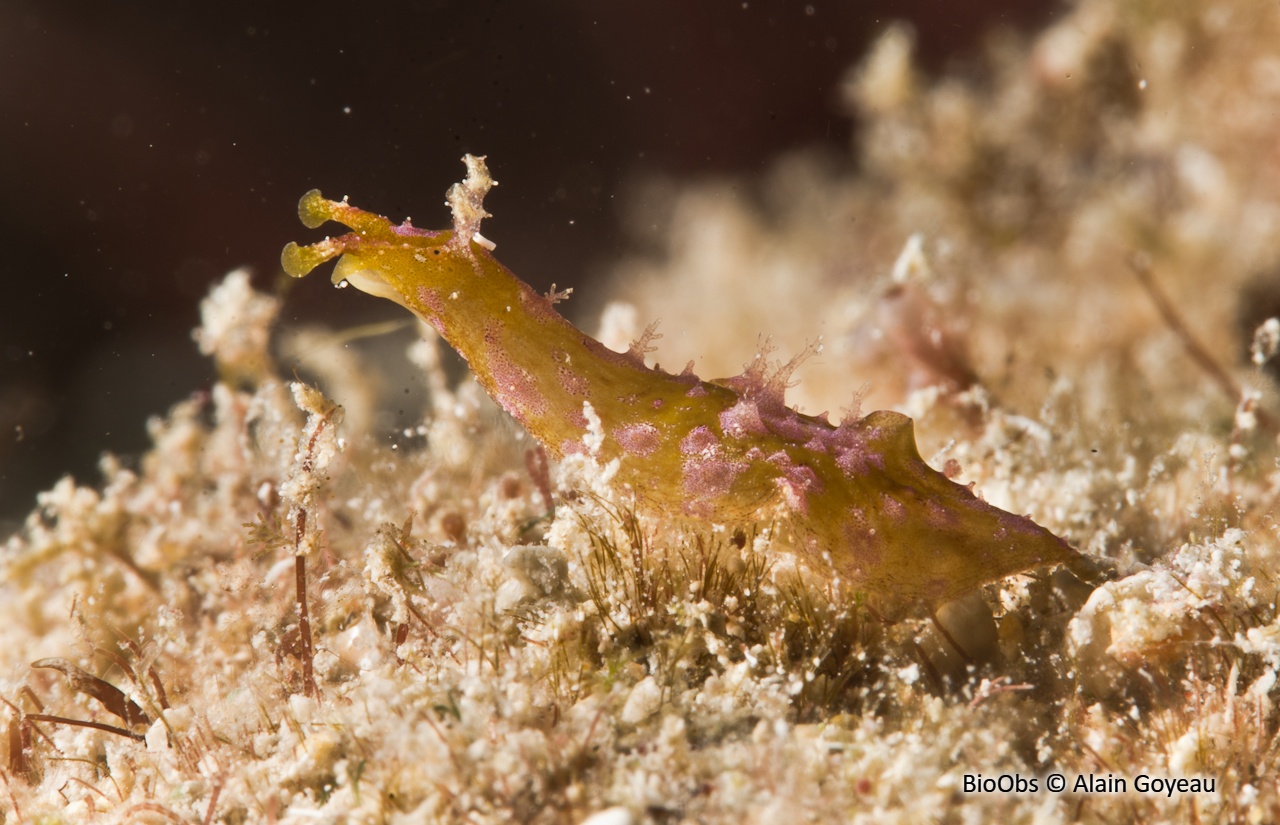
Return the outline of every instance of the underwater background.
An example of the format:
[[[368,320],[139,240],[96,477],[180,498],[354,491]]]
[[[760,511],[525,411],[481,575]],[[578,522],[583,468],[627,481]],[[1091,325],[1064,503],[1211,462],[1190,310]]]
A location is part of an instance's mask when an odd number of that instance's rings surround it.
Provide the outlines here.
[[[992,26],[1033,28],[1062,12],[1057,3],[1020,0],[993,2],[678,2],[409,2],[360,11],[348,3],[86,3],[13,0],[0,4],[0,241],[6,299],[0,303],[0,535],[14,530],[40,491],[66,472],[93,481],[102,450],[135,458],[148,443],[144,420],[210,383],[214,375],[190,339],[200,297],[229,269],[247,265],[260,288],[275,289],[279,247],[294,229],[297,196],[315,186],[387,215],[420,214],[440,203],[440,182],[453,180],[461,153],[487,154],[501,186],[490,199],[504,262],[536,286],[589,284],[625,253],[648,244],[623,228],[650,198],[647,182],[758,174],[783,151],[816,147],[847,166],[855,116],[838,94],[842,76],[892,20],[910,20],[916,31],[918,57],[931,72],[972,56]],[[345,324],[395,316],[374,301],[349,302],[324,289],[291,295],[285,321],[342,318]]]

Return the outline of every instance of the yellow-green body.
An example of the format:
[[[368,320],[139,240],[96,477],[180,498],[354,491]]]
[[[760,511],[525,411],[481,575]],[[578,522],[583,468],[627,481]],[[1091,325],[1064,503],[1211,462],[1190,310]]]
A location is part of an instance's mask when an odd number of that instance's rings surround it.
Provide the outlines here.
[[[313,227],[332,219],[348,225],[354,232],[306,247],[289,244],[282,257],[286,271],[299,278],[320,263],[341,255],[332,278],[400,303],[432,326],[466,359],[479,384],[556,457],[594,447],[601,461],[619,460],[615,481],[628,486],[644,508],[723,523],[739,523],[761,517],[773,502],[782,501],[790,511],[801,549],[814,565],[833,573],[891,613],[911,603],[934,607],[1008,575],[1042,565],[1072,561],[1078,556],[1065,542],[1028,519],[997,509],[931,468],[918,456],[911,419],[885,410],[836,425],[789,409],[782,401],[787,379],[798,360],[772,369],[761,356],[741,377],[704,382],[687,370],[678,376],[644,366],[642,348],[616,353],[573,326],[554,309],[552,298],[538,294],[493,258],[478,233],[483,195],[491,184],[481,159],[467,157],[472,175],[449,193],[455,216],[455,230],[428,233],[308,192],[298,207],[304,223]],[[599,418],[600,432],[591,432],[588,412]]]

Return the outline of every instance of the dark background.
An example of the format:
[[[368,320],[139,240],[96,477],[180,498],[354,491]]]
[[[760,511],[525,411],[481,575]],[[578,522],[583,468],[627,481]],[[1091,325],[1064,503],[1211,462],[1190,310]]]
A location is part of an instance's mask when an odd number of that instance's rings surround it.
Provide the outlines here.
[[[565,0],[556,3],[428,0],[395,4],[281,3],[0,0],[0,348],[0,538],[34,505],[34,494],[67,472],[93,483],[102,450],[134,456],[148,445],[144,419],[209,384],[213,373],[189,337],[209,284],[237,266],[250,266],[260,289],[273,287],[283,243],[317,239],[297,222],[294,204],[312,187],[399,219],[411,213],[423,227],[448,223],[443,190],[462,175],[462,153],[487,154],[499,186],[486,203],[496,215],[485,234],[500,241],[503,262],[535,284],[583,285],[624,250],[620,198],[629,183],[656,173],[680,179],[756,172],[787,148],[825,146],[847,156],[853,125],[837,101],[838,80],[890,20],[912,22],[923,61],[933,73],[974,51],[993,23],[1028,28],[1044,24],[1058,8],[1049,0],[811,0]],[[391,305],[334,292],[323,278],[289,292],[284,321],[330,319],[350,323],[397,315]]]

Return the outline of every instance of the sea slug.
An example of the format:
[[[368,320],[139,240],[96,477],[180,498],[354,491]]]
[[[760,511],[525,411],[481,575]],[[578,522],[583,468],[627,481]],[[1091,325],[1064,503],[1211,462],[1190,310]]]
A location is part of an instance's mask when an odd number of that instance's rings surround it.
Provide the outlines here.
[[[614,352],[570,324],[553,306],[559,295],[540,295],[493,258],[491,245],[479,232],[485,195],[493,184],[482,157],[466,156],[467,179],[448,190],[455,223],[452,231],[427,231],[308,193],[299,202],[300,220],[311,229],[333,219],[353,231],[303,247],[290,243],[281,254],[285,271],[300,278],[320,264],[340,256],[331,279],[397,302],[428,323],[464,357],[483,388],[556,458],[587,449],[588,415],[601,422],[600,460],[620,459],[615,481],[630,487],[640,507],[724,524],[757,520],[780,500],[790,514],[797,544],[810,563],[835,575],[888,615],[916,605],[932,609],[1000,578],[1044,565],[1077,562],[1081,556],[1063,540],[1025,517],[1000,510],[928,466],[918,453],[911,418],[888,410],[847,416],[837,425],[787,408],[783,397],[791,375],[807,352],[779,366],[761,354],[740,376],[704,382],[688,368],[676,375],[644,365],[647,337],[625,353]]]

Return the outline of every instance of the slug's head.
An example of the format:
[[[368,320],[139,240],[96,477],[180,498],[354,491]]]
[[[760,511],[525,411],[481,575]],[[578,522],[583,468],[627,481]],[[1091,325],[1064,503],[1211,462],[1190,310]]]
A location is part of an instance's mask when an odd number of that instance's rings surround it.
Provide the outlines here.
[[[302,223],[309,228],[317,228],[329,220],[343,224],[352,229],[349,233],[304,246],[291,242],[284,249],[281,256],[282,268],[291,276],[299,278],[309,274],[315,267],[341,255],[331,277],[334,284],[346,282],[370,294],[400,302],[403,288],[395,266],[389,266],[398,256],[395,252],[415,254],[423,258],[439,256],[453,234],[449,232],[431,232],[414,228],[408,222],[395,226],[388,218],[353,207],[345,201],[326,200],[318,190],[311,190],[299,201],[298,212]],[[383,261],[390,252],[393,260]]]
[[[467,179],[448,190],[448,201],[454,216],[454,231],[428,231],[413,227],[408,221],[395,226],[388,218],[350,206],[346,201],[326,200],[317,189],[305,194],[298,205],[299,219],[309,228],[317,228],[330,220],[346,225],[352,232],[305,246],[290,242],[282,251],[281,265],[289,275],[301,278],[322,263],[341,256],[331,278],[336,285],[345,282],[375,296],[387,298],[413,309],[410,296],[425,282],[436,280],[448,270],[473,270],[479,257],[494,247],[479,234],[480,223],[489,214],[483,210],[483,197],[494,184],[481,157],[466,155],[464,161],[468,167]]]

